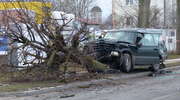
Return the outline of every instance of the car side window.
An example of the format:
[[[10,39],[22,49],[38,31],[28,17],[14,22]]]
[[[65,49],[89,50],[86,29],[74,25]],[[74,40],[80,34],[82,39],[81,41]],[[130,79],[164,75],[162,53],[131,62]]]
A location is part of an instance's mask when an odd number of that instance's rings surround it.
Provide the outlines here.
[[[142,43],[143,46],[156,46],[156,44],[154,38],[152,34],[144,34],[144,36],[142,40],[139,42]]]
[[[156,44],[156,46],[158,46],[160,41],[160,34],[153,34],[154,40]]]

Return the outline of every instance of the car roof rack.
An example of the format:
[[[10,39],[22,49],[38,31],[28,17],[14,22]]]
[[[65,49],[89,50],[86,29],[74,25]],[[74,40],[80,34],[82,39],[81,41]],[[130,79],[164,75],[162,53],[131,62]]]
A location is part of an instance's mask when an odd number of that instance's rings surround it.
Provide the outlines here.
[[[151,33],[156,34],[154,33],[161,34],[162,34],[164,30],[165,29],[157,29],[143,28],[124,28],[122,29],[116,29],[108,30],[104,30],[102,31],[107,32],[120,31],[128,31],[133,32],[146,33]]]

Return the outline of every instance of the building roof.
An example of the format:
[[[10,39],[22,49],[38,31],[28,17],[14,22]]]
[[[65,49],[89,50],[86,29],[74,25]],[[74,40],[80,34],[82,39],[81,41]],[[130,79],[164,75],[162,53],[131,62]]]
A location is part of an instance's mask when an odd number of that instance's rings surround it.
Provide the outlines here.
[[[97,6],[96,6],[92,8],[91,11],[92,12],[102,12],[101,8]]]

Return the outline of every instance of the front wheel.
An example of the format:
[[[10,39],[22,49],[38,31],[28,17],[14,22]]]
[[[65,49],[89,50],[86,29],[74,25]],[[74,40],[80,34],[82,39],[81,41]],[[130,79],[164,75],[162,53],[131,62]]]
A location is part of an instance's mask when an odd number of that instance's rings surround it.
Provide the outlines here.
[[[160,64],[160,69],[162,69],[166,68],[166,65],[163,63]]]
[[[132,71],[133,70],[132,61],[131,55],[127,53],[123,54],[123,61],[121,66],[120,67],[121,71],[128,73]]]

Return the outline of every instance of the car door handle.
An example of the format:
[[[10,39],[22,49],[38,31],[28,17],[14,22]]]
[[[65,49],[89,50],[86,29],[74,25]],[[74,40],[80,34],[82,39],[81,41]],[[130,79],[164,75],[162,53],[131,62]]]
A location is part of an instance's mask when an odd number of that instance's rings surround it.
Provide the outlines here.
[[[158,51],[157,47],[156,49],[155,47],[154,51]]]

